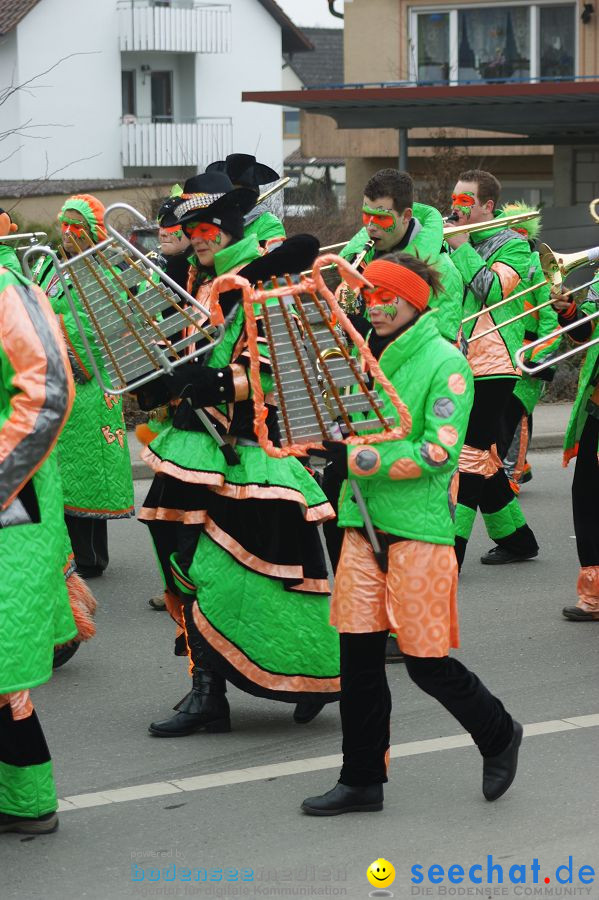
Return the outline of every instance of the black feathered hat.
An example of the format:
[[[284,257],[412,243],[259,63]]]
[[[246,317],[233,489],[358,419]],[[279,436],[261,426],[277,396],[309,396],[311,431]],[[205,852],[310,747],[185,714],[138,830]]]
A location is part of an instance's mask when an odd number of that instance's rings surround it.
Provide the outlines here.
[[[227,175],[235,186],[249,188],[259,193],[261,185],[268,184],[278,180],[280,176],[276,171],[265,165],[257,162],[255,156],[238,153],[227,155],[226,160],[211,163],[206,169],[206,173],[215,172],[221,172]]]
[[[255,204],[255,193],[246,188],[236,189],[226,174],[214,171],[209,173],[194,176],[185,182],[183,192],[174,211],[175,218],[185,229],[185,225],[194,222],[210,222],[238,239],[244,236],[244,216]]]

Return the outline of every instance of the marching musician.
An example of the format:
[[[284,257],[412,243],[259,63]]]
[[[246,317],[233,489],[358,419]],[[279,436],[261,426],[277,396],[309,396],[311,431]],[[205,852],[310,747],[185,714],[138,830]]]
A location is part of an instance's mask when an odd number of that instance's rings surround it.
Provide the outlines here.
[[[279,174],[267,165],[257,162],[256,157],[248,154],[235,153],[227,156],[225,160],[211,163],[206,168],[206,173],[213,172],[221,172],[227,175],[235,187],[252,191],[255,195],[256,204],[246,213],[244,220],[244,233],[246,237],[255,234],[261,246],[271,246],[270,241],[277,243],[277,239],[284,239],[286,235],[285,228],[282,222],[268,207],[265,203],[258,203],[261,186],[273,183],[279,179]]]
[[[192,690],[177,704],[175,716],[149,725],[152,736],[179,737],[198,731],[230,731],[230,713],[226,695],[226,681],[254,695],[295,703],[294,721],[302,725],[315,717],[327,702],[339,699],[338,637],[328,622],[328,581],[317,524],[334,514],[315,480],[296,458],[271,459],[256,442],[248,368],[250,363],[241,292],[233,289],[221,295],[218,304],[226,329],[223,341],[206,356],[136,390],[142,408],[173,402],[173,417],[141,455],[156,473],[139,518],[149,526],[168,587],[167,604],[174,619],[184,625],[192,678]],[[313,262],[319,243],[308,235],[291,239],[272,252],[263,256],[255,232],[244,238],[244,211],[254,192],[233,186],[226,174],[213,171],[193,178],[193,193],[187,184],[175,214],[192,243],[196,263],[191,285],[200,301],[209,306],[211,282],[218,275],[237,273],[252,282],[302,270]],[[259,336],[262,385],[267,396],[273,384],[266,340]],[[276,410],[270,403],[266,425],[273,441],[279,440]],[[201,407],[208,423],[196,414]]]
[[[598,521],[599,499],[599,343],[587,350],[580,373],[577,391],[564,441],[564,466],[572,459],[576,459],[572,490],[573,518],[580,568],[577,585],[578,599],[576,605],[562,608],[564,617],[570,621],[587,622],[599,620],[599,532]],[[556,300],[554,304],[561,327],[581,320],[580,325],[567,333],[573,343],[583,345],[597,334],[598,319],[585,322],[585,317],[599,311],[599,270],[595,284],[591,285],[585,302],[579,308],[573,298],[559,299],[563,289],[555,292]]]
[[[515,352],[522,343],[524,323],[520,320],[478,340],[473,340],[477,335],[523,311],[523,298],[490,311],[464,324],[464,336],[469,339],[468,358],[474,377],[474,402],[464,445],[459,462],[460,479],[456,523],[456,554],[461,568],[478,507],[480,508],[489,536],[497,545],[480,558],[483,564],[494,565],[529,559],[538,556],[538,544],[511,489],[497,451],[501,420],[519,377],[514,361]],[[467,317],[509,297],[528,276],[531,265],[531,252],[526,238],[509,228],[500,226],[502,214],[498,209],[500,183],[491,173],[481,170],[469,170],[460,175],[452,196],[452,209],[457,215],[456,225],[489,222],[489,228],[469,235],[464,233],[448,237],[453,261],[467,288],[464,312]]]
[[[521,485],[532,479],[531,467],[525,456],[532,436],[532,419],[534,408],[542,396],[548,383],[554,379],[555,367],[544,368],[537,374],[523,373],[508,401],[502,422],[500,438],[497,445],[512,490],[518,495]],[[559,336],[550,336],[558,327],[557,314],[551,305],[542,306],[550,298],[550,288],[542,269],[539,253],[536,248],[540,229],[540,216],[513,226],[513,230],[522,235],[528,240],[531,251],[531,264],[524,288],[542,284],[524,298],[524,310],[529,313],[524,319],[524,342],[529,343],[545,337],[545,341],[534,349],[527,361],[530,366],[538,365],[555,354],[559,349],[561,340]],[[505,204],[502,209],[504,215],[508,216],[534,212],[533,208],[521,202]]]
[[[354,479],[361,491],[380,544],[388,552],[384,564],[375,553],[349,482],[345,481],[340,500],[339,520],[345,534],[333,592],[331,618],[341,636],[341,716],[343,735],[343,765],[338,783],[330,792],[304,800],[302,808],[308,815],[325,816],[382,809],[390,738],[391,697],[385,673],[385,651],[388,631],[396,631],[410,676],[420,688],[438,700],[472,736],[483,757],[483,794],[491,802],[507,791],[515,776],[522,728],[472,672],[448,655],[451,648],[459,646],[457,611],[457,566],[454,550],[455,469],[466,432],[473,395],[472,374],[462,354],[441,336],[429,304],[441,282],[435,269],[413,256],[393,253],[369,263],[363,273],[373,287],[365,293],[372,325],[367,344],[412,416],[412,426],[407,438],[380,443],[325,443],[326,453],[345,478]],[[396,414],[387,395],[383,393],[383,414],[394,420]]]
[[[75,401],[69,418],[59,439],[57,451],[64,494],[65,518],[74,553],[78,573],[86,579],[101,576],[109,563],[107,522],[111,519],[128,518],[134,514],[134,505],[132,472],[121,398],[104,393],[96,379],[74,316],[51,258],[43,257],[33,271],[34,279],[46,293],[57,316],[66,344],[76,385]],[[67,198],[58,216],[62,233],[62,248],[68,258],[107,237],[104,225],[104,205],[95,197],[87,193]],[[70,293],[100,369],[102,365],[94,334],[72,279],[66,274]]]
[[[52,452],[73,402],[74,388],[67,355],[55,317],[45,295],[16,269],[14,252],[7,246],[0,246],[0,831],[35,835],[54,832],[58,827],[56,790],[50,755],[44,734],[30,697],[30,689],[50,680],[55,646],[72,640],[78,632],[70,608],[62,567],[65,556],[63,506],[56,454]],[[4,211],[0,215],[0,235],[6,236],[12,223]]]
[[[339,255],[351,262],[360,253],[367,241],[372,241],[373,245],[364,258],[363,265],[389,252],[404,252],[427,260],[440,275],[440,287],[434,303],[438,309],[438,324],[441,335],[453,342],[457,341],[461,326],[464,284],[448,253],[443,248],[443,221],[439,212],[431,206],[414,202],[414,185],[410,174],[391,168],[379,170],[365,185],[362,209],[363,228],[349,241]]]

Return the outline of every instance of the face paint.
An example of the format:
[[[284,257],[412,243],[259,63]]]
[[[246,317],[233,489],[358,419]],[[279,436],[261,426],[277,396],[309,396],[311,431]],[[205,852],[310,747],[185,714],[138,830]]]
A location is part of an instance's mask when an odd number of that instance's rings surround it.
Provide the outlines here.
[[[459,194],[452,193],[452,209],[456,210],[466,217],[471,216],[471,210],[476,201],[473,192],[467,192]]]
[[[165,226],[159,225],[160,230],[172,236],[177,239],[181,239],[185,236],[181,225]]]
[[[66,221],[63,219],[61,222],[61,229],[63,234],[71,234],[76,237],[81,237],[85,230],[85,226],[78,222]]]
[[[207,242],[212,242],[220,245],[222,238],[222,233],[218,226],[211,223],[192,223],[187,228],[187,233],[190,239],[201,239]]]
[[[372,290],[362,289],[362,294],[364,297],[367,307],[371,308],[373,307],[382,308],[393,305],[394,309],[397,309],[393,304],[397,297],[395,293],[387,288],[379,287]]]
[[[393,210],[385,210],[375,209],[365,205],[362,209],[362,214],[363,224],[367,227],[372,224],[380,228],[386,232],[392,232],[397,226],[397,216]]]

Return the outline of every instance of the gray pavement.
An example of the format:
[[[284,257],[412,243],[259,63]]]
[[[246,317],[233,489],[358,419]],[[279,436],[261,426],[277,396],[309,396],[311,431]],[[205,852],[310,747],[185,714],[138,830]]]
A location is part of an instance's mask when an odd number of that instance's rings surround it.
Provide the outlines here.
[[[561,448],[572,405],[571,403],[559,403],[549,404],[539,403],[535,409],[534,416],[533,438],[531,444],[531,449],[556,449]],[[128,432],[128,438],[134,478],[141,479],[148,477],[148,467],[140,459],[141,446],[135,435],[134,429]]]
[[[402,665],[387,668],[393,697],[392,742],[415,754],[392,760],[383,813],[314,820],[298,812],[303,797],[332,788],[338,771],[319,758],[340,752],[338,710],[328,707],[309,727],[294,726],[289,706],[256,699],[231,689],[232,734],[192,736],[176,740],[152,739],[145,730],[152,719],[166,714],[188,688],[184,662],[171,654],[172,627],[168,615],[151,611],[146,602],[160,587],[146,528],[132,520],[109,524],[111,563],[106,576],[91,583],[99,600],[98,635],[33,696],[53,754],[60,798],[163,783],[219,773],[227,784],[134,800],[135,793],[115,795],[120,801],[64,811],[58,834],[32,839],[16,835],[0,835],[0,899],[27,900],[136,898],[146,896],[341,896],[366,899],[372,889],[365,878],[368,864],[382,856],[396,867],[395,897],[434,896],[533,896],[559,896],[554,870],[573,856],[575,896],[599,896],[599,879],[586,886],[577,878],[580,865],[591,865],[599,876],[599,856],[596,829],[599,795],[597,772],[599,725],[598,656],[599,624],[573,624],[560,618],[561,606],[574,602],[577,564],[569,495],[572,469],[562,469],[560,452],[531,453],[534,478],[521,493],[522,505],[542,547],[538,561],[491,569],[477,561],[490,544],[478,521],[459,585],[462,647],[456,654],[483,679],[522,723],[546,723],[523,741],[518,779],[506,796],[493,805],[485,802],[480,791],[481,761],[474,747],[452,747],[444,738],[462,734],[459,724],[411,683]],[[467,868],[483,864],[484,883],[449,884],[446,869],[453,864]],[[487,855],[503,868],[503,884],[486,885]],[[509,866],[527,866],[526,886],[509,883]],[[426,874],[432,864],[444,867],[444,883],[435,886]],[[208,881],[180,882],[181,866],[206,876]],[[594,727],[571,727],[563,720],[595,715]],[[423,865],[424,882],[412,884],[411,866]],[[535,857],[540,861],[540,882],[535,886],[531,866]],[[281,765],[300,761],[298,774],[286,774]],[[149,482],[135,484],[138,506]],[[253,870],[253,881],[242,881],[241,869]],[[240,772],[258,766],[267,767],[258,773]]]

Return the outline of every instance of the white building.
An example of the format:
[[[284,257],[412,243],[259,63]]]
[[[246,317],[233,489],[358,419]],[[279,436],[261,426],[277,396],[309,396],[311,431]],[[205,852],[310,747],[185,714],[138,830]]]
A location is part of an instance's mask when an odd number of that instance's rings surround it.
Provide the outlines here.
[[[146,178],[163,181],[202,171],[207,164],[232,152],[256,153],[261,162],[281,171],[283,162],[281,112],[275,107],[241,103],[242,90],[281,89],[281,54],[311,49],[311,43],[273,0],[236,0],[210,3],[189,0],[0,0],[0,180]]]

